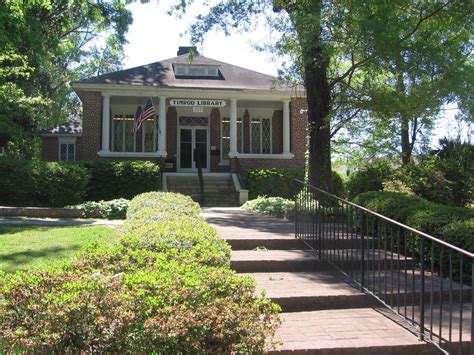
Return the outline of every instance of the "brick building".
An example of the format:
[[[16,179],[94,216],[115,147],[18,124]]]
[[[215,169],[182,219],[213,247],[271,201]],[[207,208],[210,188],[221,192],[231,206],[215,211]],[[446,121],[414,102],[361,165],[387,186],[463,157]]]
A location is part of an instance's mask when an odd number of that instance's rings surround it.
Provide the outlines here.
[[[197,55],[190,62],[189,47],[180,47],[177,57],[138,67],[98,76],[72,83],[73,87],[83,103],[82,122],[68,123],[52,129],[43,134],[43,156],[44,160],[143,159],[159,161],[166,171],[189,173],[197,172],[196,155],[200,156],[204,172],[232,172],[235,168],[236,157],[244,170],[253,167],[304,167],[306,127],[306,104],[304,88],[291,87],[274,77]],[[144,106],[148,97],[152,98],[156,115],[145,121],[139,131],[133,134],[134,119],[138,106]]]

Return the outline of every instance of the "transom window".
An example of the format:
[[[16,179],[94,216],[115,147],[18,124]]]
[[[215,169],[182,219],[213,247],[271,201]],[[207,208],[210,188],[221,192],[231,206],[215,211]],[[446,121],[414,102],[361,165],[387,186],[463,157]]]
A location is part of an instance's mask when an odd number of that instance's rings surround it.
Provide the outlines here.
[[[223,117],[221,120],[221,162],[229,162],[230,142],[230,117]],[[243,145],[244,141],[243,136],[243,126],[241,118],[237,118],[237,149],[238,153],[243,153]]]
[[[252,118],[250,126],[250,143],[251,153],[256,154],[271,154],[272,150],[272,141],[271,120],[268,118]]]
[[[184,65],[176,64],[174,67],[175,72],[175,76],[186,76],[207,77],[218,77],[219,73],[218,66],[200,65]]]
[[[117,152],[153,152],[157,150],[157,144],[155,122],[153,118],[146,120],[135,134],[133,133],[134,115],[128,114],[117,114],[113,116],[112,133],[112,151]]]

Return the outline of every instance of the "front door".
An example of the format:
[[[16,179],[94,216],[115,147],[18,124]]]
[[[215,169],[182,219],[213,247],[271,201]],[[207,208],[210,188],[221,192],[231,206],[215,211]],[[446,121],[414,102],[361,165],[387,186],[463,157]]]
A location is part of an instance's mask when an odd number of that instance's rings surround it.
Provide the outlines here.
[[[179,171],[186,172],[197,172],[197,161],[198,159],[197,154],[199,154],[200,161],[202,162],[202,167],[204,172],[209,172],[208,135],[208,127],[179,127],[179,155],[178,164]]]

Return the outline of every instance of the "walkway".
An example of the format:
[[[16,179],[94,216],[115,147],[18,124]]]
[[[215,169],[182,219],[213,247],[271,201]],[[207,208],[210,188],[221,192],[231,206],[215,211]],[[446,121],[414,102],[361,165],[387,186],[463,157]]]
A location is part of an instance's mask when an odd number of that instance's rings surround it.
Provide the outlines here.
[[[36,226],[85,226],[98,225],[119,226],[123,225],[124,221],[122,220],[93,219],[86,219],[64,218],[40,218],[18,217],[0,217],[0,225],[15,226],[23,226],[27,225]]]
[[[209,223],[217,229],[219,235],[230,243],[233,249],[232,266],[237,272],[249,274],[256,278],[258,290],[265,289],[268,297],[281,305],[283,323],[276,335],[276,339],[282,343],[273,352],[283,353],[348,354],[435,354],[439,352],[430,345],[421,341],[408,329],[402,326],[395,317],[371,297],[359,291],[327,264],[317,258],[299,241],[294,238],[293,224],[276,218],[263,216],[248,212],[238,208],[203,208],[203,214]]]

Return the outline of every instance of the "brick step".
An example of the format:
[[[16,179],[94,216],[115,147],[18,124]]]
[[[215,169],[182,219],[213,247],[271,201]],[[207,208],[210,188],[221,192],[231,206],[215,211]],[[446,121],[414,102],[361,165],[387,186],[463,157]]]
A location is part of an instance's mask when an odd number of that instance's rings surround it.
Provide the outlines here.
[[[256,279],[258,295],[262,290],[266,291],[265,295],[281,306],[284,312],[292,312],[329,309],[360,308],[379,306],[379,301],[373,297],[360,291],[346,282],[340,273],[332,272],[327,272],[291,272],[269,273],[252,273],[249,275]]]
[[[268,352],[270,354],[304,353],[309,354],[345,354],[349,355],[366,354],[435,354],[440,352],[432,345],[420,340],[407,328],[400,325],[392,313],[383,308],[361,308],[353,309],[326,310],[288,313],[281,313],[283,323],[276,333],[275,340],[281,342],[275,349]]]
[[[278,236],[270,239],[266,238],[243,238],[233,237],[224,239],[231,245],[233,250],[248,250],[259,249],[282,250],[293,250],[297,249],[301,250],[308,249],[307,245],[300,240],[296,239],[293,237]]]
[[[273,272],[296,271],[314,271],[329,270],[334,267],[324,260],[317,258],[315,251],[295,250],[263,250],[241,251],[237,250],[233,251],[231,260],[232,266],[237,272]],[[328,250],[332,255],[341,256],[338,264],[346,270],[353,270],[356,272],[360,270],[361,260],[361,254],[358,250],[354,250],[346,256],[346,250]],[[402,262],[397,259],[396,255],[392,255],[392,263],[401,270],[405,268],[412,268],[412,259],[408,258]],[[368,260],[377,259],[381,254],[377,251],[370,251],[364,256]],[[368,271],[375,265],[369,262],[364,264]]]

